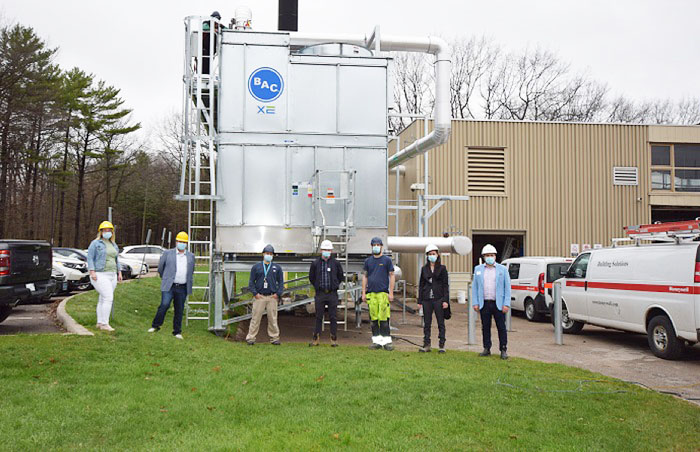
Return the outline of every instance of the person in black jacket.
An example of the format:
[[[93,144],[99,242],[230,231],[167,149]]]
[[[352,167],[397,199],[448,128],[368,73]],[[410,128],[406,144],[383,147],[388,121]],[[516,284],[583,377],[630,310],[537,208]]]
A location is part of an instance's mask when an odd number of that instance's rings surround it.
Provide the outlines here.
[[[321,244],[321,256],[311,263],[309,271],[309,281],[314,286],[315,292],[315,327],[312,341],[308,346],[318,346],[320,342],[320,336],[326,305],[328,309],[330,319],[331,347],[337,347],[337,317],[338,295],[337,291],[340,283],[344,276],[344,271],[339,261],[332,257],[333,246],[329,240],[324,240]]]
[[[422,267],[419,283],[419,298],[418,303],[422,305],[424,318],[424,344],[420,351],[423,352],[430,352],[431,348],[431,330],[432,316],[434,312],[437,320],[439,335],[439,353],[445,353],[445,312],[449,307],[449,291],[448,272],[445,266],[441,264],[440,259],[439,250],[437,246],[431,244],[426,247],[427,264]]]

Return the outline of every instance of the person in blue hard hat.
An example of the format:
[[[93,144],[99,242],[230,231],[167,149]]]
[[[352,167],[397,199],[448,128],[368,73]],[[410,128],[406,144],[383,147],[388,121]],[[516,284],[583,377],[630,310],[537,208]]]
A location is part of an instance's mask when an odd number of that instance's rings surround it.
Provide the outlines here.
[[[371,349],[384,349],[390,351],[394,349],[391,338],[389,321],[390,317],[390,304],[393,300],[393,293],[395,281],[393,264],[391,258],[382,254],[383,244],[381,238],[375,237],[371,239],[372,255],[365,260],[362,282],[362,301],[368,303],[372,334],[372,340]]]
[[[267,310],[268,324],[268,335],[273,345],[280,345],[280,334],[277,317],[278,312],[277,306],[283,292],[284,287],[283,272],[281,266],[272,262],[274,257],[274,247],[268,243],[263,250],[263,261],[255,264],[250,271],[249,290],[254,297],[253,304],[252,316],[246,341],[249,345],[254,345],[259,329],[263,313]]]

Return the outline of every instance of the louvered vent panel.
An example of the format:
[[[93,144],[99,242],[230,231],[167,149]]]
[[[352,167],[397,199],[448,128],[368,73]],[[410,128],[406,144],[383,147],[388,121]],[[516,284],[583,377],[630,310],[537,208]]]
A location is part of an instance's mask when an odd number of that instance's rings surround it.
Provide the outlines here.
[[[638,186],[638,167],[613,167],[613,185],[630,186]]]
[[[505,149],[501,148],[469,148],[467,151],[467,187],[468,193],[473,195],[486,194],[505,194],[506,188]]]

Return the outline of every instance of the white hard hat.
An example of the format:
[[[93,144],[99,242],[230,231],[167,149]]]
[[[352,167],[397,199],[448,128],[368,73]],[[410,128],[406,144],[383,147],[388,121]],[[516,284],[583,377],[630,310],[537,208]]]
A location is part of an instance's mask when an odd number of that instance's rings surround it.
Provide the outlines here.
[[[331,241],[329,240],[323,240],[320,246],[320,249],[325,250],[333,250],[333,246]]]
[[[497,251],[495,247],[489,244],[486,244],[482,249],[481,255],[490,254],[497,254]]]
[[[425,254],[427,254],[432,251],[437,251],[439,254],[439,249],[436,245],[432,244],[428,244],[425,249]]]

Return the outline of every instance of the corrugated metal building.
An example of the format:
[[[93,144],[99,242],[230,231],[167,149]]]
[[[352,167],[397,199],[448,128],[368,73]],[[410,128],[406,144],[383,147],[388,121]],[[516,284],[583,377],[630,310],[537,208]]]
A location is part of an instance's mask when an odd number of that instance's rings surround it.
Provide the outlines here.
[[[609,245],[612,238],[623,236],[623,226],[657,221],[675,221],[700,217],[700,126],[677,126],[454,120],[449,143],[428,152],[428,194],[433,195],[470,195],[469,201],[452,201],[441,207],[428,221],[428,235],[463,234],[473,239],[475,252],[466,257],[449,256],[444,259],[452,272],[470,272],[484,243],[493,243],[499,250],[498,260],[508,256],[570,255],[574,244],[582,250],[584,246]],[[420,156],[406,163],[406,172],[399,176],[400,206],[415,205],[421,189],[410,190],[411,185],[423,182],[424,157]],[[400,210],[398,216],[398,235],[416,235],[418,231],[417,210]],[[424,121],[416,121],[400,133],[398,146],[403,147],[425,135]],[[400,264],[408,281],[415,281],[416,264],[415,256],[402,256]],[[396,173],[390,169],[389,186],[389,205],[396,204]],[[390,213],[389,234],[396,234],[396,217]]]

